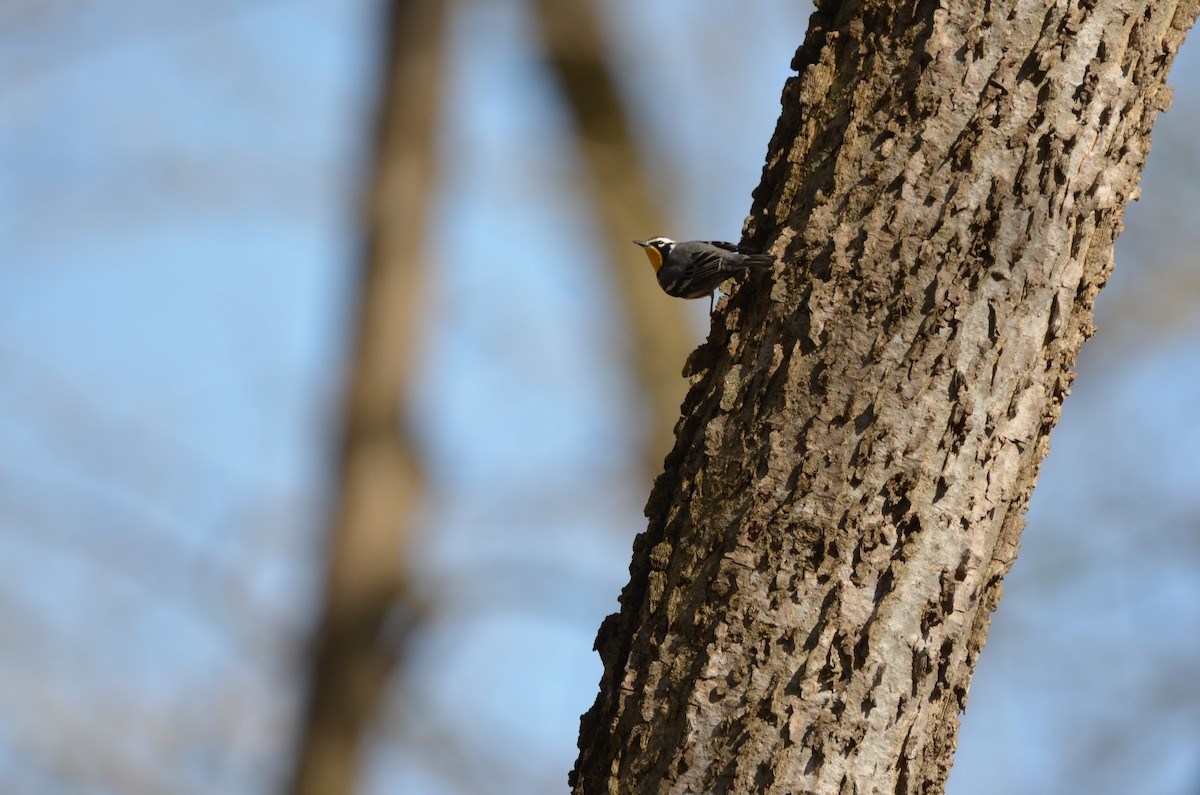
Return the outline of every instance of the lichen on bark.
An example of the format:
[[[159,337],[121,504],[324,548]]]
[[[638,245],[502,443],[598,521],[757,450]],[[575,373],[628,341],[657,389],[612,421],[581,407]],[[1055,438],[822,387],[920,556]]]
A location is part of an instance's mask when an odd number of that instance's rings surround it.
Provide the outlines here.
[[[826,3],[815,12],[783,93],[782,112],[745,231],[746,243],[773,251],[782,260],[773,277],[747,280],[715,316],[710,336],[685,365],[692,384],[676,428],[676,443],[647,503],[648,528],[637,539],[620,611],[604,621],[596,642],[604,667],[599,697],[581,722],[580,757],[570,779],[575,793],[935,793],[944,787],[972,671],[1022,531],[1022,518],[1083,341],[1092,333],[1092,303],[1109,274],[1124,205],[1135,196],[1154,118],[1170,103],[1165,73],[1197,13],[1197,1],[899,2]]]

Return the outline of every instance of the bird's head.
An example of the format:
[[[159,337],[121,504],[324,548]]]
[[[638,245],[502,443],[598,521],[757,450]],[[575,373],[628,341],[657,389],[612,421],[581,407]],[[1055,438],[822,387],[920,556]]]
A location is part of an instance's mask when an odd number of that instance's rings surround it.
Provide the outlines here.
[[[665,259],[671,250],[675,245],[675,241],[665,237],[656,237],[643,241],[632,241],[643,248],[656,273],[662,268]]]

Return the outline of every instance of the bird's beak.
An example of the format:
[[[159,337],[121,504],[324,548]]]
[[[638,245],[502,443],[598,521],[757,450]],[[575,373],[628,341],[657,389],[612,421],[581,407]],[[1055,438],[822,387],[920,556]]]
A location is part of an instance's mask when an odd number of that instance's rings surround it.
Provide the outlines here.
[[[644,248],[648,247],[648,241],[642,241],[634,240],[633,243]]]

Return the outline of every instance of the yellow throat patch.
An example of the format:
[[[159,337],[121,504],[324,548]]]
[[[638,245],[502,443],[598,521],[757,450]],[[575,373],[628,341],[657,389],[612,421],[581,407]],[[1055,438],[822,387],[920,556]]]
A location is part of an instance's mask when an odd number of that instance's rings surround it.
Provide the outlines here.
[[[644,250],[656,273],[660,270],[663,264],[663,260],[662,255],[658,249],[652,246],[646,246]]]

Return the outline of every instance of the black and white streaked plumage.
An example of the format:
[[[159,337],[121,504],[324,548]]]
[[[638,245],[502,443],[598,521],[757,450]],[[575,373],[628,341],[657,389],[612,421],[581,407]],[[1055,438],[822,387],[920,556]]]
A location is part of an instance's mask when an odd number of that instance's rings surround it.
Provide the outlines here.
[[[711,296],[720,284],[747,271],[766,271],[774,265],[775,259],[770,255],[746,253],[734,244],[716,241],[692,241],[676,242],[666,237],[657,237],[642,241],[632,241],[644,249],[656,273],[660,286],[668,295],[689,299]]]

